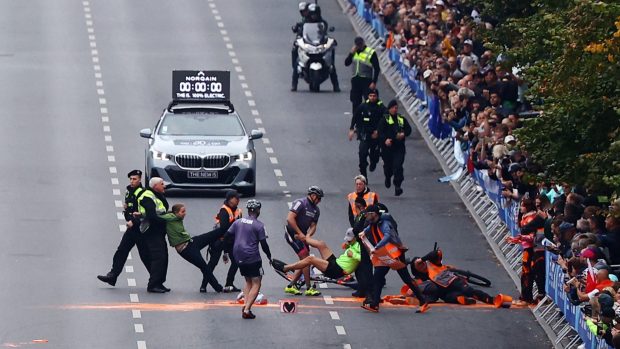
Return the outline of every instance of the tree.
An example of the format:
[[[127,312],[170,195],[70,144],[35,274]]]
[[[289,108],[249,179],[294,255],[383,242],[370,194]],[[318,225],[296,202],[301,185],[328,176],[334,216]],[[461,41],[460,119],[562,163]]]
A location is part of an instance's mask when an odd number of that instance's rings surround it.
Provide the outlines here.
[[[596,191],[620,193],[620,4],[614,0],[603,1],[585,0],[533,0],[519,8],[518,12],[510,13],[510,8],[502,13],[502,19],[494,30],[486,33],[487,46],[503,52],[507,64],[522,67],[523,76],[530,86],[527,97],[531,101],[541,101],[535,107],[542,112],[541,116],[526,121],[523,128],[517,131],[518,139],[536,163],[544,167],[546,177],[587,186]],[[499,0],[479,0],[486,12],[495,8]],[[527,8],[535,10],[529,16]]]

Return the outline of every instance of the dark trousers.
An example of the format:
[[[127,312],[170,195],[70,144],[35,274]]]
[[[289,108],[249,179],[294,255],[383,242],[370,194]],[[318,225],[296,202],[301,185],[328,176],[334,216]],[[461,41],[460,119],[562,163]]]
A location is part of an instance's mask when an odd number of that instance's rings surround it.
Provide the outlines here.
[[[135,226],[131,228],[128,228],[123,235],[121,240],[113,257],[113,261],[111,273],[117,276],[121,273],[124,265],[130,252],[134,246],[137,246],[139,256],[146,269],[150,271],[150,261],[148,249],[143,240],[143,237],[139,229],[139,226]]]
[[[534,258],[533,262],[532,271],[534,275],[534,280],[537,286],[538,294],[539,297],[546,295],[545,286],[545,272],[546,274],[545,265],[546,265],[545,260],[545,250],[534,250]]]
[[[458,297],[461,296],[469,297],[488,304],[493,304],[493,297],[481,290],[473,288],[463,280],[459,278],[454,281],[448,288],[444,289],[445,293],[441,297],[445,302],[450,303],[458,304]]]
[[[534,277],[532,269],[533,265],[534,257],[534,253],[533,248],[527,248],[523,250],[522,257],[521,289],[520,301],[521,300],[531,303],[533,302],[533,287]]]
[[[218,241],[221,234],[219,229],[218,229],[196,236],[194,236],[187,246],[180,254],[182,258],[183,258],[198,268],[202,272],[203,276],[201,287],[206,287],[207,283],[212,286],[215,291],[220,292],[222,291],[222,287],[213,274],[213,269],[208,266],[204,258],[202,257],[201,250],[208,245]]]
[[[366,176],[366,169],[368,165],[368,158],[370,158],[370,164],[376,164],[379,160],[380,154],[380,150],[379,143],[377,139],[373,139],[367,135],[365,140],[360,140],[359,143],[358,153],[359,159],[359,165],[360,173]]]
[[[351,85],[350,100],[352,104],[352,112],[354,113],[359,105],[367,98],[369,89],[369,85],[372,83],[372,79],[368,78],[356,77],[351,78]]]
[[[372,264],[368,253],[366,249],[362,247],[360,250],[361,254],[361,260],[355,272],[355,276],[358,283],[358,287],[357,289],[359,293],[365,296],[371,296],[372,292],[373,270]]]
[[[211,270],[214,270],[217,265],[219,261],[223,251],[224,245],[223,241],[217,240],[210,246],[209,251],[209,258],[208,265]],[[228,270],[225,286],[234,286],[234,279],[238,270],[238,266],[234,258],[230,252],[229,257],[231,263]]]
[[[299,76],[297,68],[298,64],[298,49],[296,45],[293,45],[293,47],[291,51],[291,55],[292,71],[293,69],[292,76],[292,86],[296,87],[298,83],[298,80]]]
[[[390,270],[390,267],[384,266],[377,266],[374,268],[373,283],[373,292],[372,301],[374,305],[378,305],[381,299],[381,293],[386,281],[385,277]],[[406,267],[404,267],[396,271],[403,282],[408,285],[413,292],[415,296],[420,302],[421,305],[426,302],[425,298],[422,294],[418,287],[414,282]],[[405,256],[401,256],[401,260],[405,263],[404,257]]]
[[[148,249],[150,258],[150,267],[149,271],[150,275],[147,288],[161,287],[166,280],[168,263],[168,251],[165,239],[165,233],[155,232],[151,232],[147,230],[144,234],[144,242]]]
[[[381,156],[384,163],[383,168],[386,181],[394,177],[393,182],[396,187],[400,187],[404,179],[404,172],[403,165],[405,157],[406,152],[404,147],[383,147],[381,151]]]

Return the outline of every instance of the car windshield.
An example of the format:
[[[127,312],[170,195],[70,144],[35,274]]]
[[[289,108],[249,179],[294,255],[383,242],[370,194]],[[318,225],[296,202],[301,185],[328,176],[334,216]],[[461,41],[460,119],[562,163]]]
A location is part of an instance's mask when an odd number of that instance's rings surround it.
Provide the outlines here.
[[[303,27],[303,37],[305,42],[315,45],[321,44],[324,40],[326,34],[324,26],[322,23],[305,23]]]
[[[203,113],[186,113],[179,114],[168,114],[163,120],[158,132],[159,135],[192,136],[244,136],[244,131],[237,117],[233,114]]]

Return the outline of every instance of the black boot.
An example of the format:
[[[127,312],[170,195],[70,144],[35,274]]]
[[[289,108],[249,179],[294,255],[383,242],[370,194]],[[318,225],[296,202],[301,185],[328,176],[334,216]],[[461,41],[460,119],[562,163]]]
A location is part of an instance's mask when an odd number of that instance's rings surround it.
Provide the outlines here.
[[[105,275],[98,275],[97,278],[101,281],[107,283],[112,286],[115,286],[117,279],[117,275],[111,272],[110,272]]]

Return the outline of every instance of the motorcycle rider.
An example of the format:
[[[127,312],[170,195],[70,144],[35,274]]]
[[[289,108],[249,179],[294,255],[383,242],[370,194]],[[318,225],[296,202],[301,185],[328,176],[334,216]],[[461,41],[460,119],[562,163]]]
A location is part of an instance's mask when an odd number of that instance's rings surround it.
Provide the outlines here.
[[[303,29],[303,25],[307,22],[309,12],[308,8],[308,4],[305,2],[299,2],[299,11],[301,16],[301,20],[295,24],[292,28],[293,32],[296,34],[296,38],[301,37]],[[298,53],[298,49],[295,40],[291,52],[292,66],[293,70],[292,79],[292,84],[291,91],[297,91],[298,75],[297,67]]]
[[[356,132],[359,142],[359,147],[358,151],[360,172],[363,176],[367,177],[366,169],[368,165],[367,157],[370,157],[370,164],[369,171],[374,171],[379,160],[380,150],[378,127],[379,122],[383,116],[387,111],[381,100],[378,99],[378,90],[372,88],[368,93],[368,99],[357,108],[352,117],[348,137],[350,142]]]

